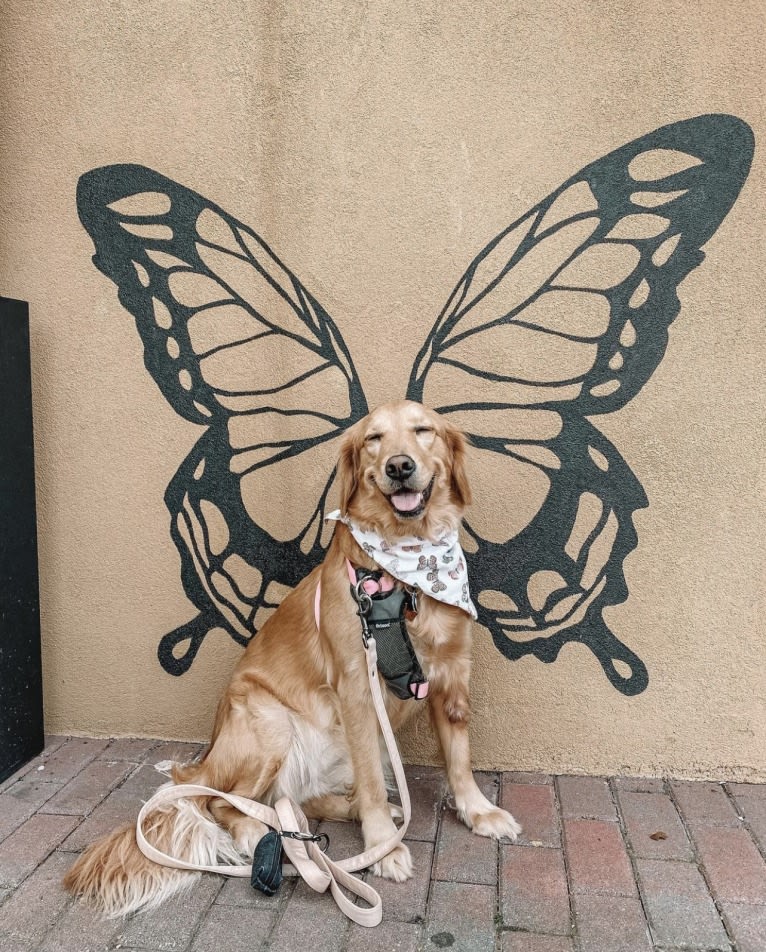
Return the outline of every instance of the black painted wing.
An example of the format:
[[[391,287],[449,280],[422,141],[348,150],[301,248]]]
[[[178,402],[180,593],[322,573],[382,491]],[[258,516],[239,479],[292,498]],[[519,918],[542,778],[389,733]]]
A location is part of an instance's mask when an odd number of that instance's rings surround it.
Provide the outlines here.
[[[258,625],[257,612],[271,608],[320,560],[330,532],[323,524],[340,434],[368,411],[349,352],[329,315],[256,233],[198,194],[147,168],[131,164],[98,168],[82,176],[77,187],[78,213],[95,246],[94,264],[118,286],[120,303],[133,315],[144,346],[146,366],[171,406],[182,416],[207,428],[169,485],[165,499],[171,514],[171,533],[181,555],[183,586],[201,615],[163,638],[158,653],[165,670],[178,675],[188,669],[208,629],[223,625],[238,642],[246,644]],[[295,466],[299,455],[302,484],[296,495]]]
[[[461,279],[417,358],[407,394],[447,414],[470,435],[482,477],[467,527],[466,545],[481,618],[502,653],[513,659],[529,652],[550,663],[566,641],[582,641],[596,654],[612,684],[627,695],[642,691],[649,680],[644,662],[613,635],[602,618],[603,609],[628,597],[622,562],[638,542],[631,514],[648,503],[642,487],[616,449],[586,418],[618,409],[639,392],[665,354],[669,326],[679,312],[678,285],[705,257],[701,250],[731,208],[749,172],[754,140],[748,125],[733,116],[708,115],[663,127],[590,164],[500,234],[479,253]]]

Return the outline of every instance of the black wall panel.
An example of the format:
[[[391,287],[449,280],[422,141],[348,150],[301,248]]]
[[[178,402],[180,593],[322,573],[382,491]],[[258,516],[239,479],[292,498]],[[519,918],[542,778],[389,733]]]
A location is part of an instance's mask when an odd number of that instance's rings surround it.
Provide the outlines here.
[[[37,548],[28,308],[25,303],[0,297],[0,782],[43,749],[44,743],[43,725]]]

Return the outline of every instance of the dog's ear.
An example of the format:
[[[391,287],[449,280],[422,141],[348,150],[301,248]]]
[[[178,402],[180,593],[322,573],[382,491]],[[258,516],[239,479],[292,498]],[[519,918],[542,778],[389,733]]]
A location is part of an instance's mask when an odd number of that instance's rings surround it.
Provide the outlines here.
[[[451,471],[451,490],[456,502],[463,507],[470,506],[472,499],[471,492],[466,470],[467,440],[462,431],[448,423],[445,424],[444,437],[449,452]]]
[[[359,459],[358,424],[349,429],[344,435],[341,442],[336,472],[340,499],[340,511],[345,514],[358,485]]]

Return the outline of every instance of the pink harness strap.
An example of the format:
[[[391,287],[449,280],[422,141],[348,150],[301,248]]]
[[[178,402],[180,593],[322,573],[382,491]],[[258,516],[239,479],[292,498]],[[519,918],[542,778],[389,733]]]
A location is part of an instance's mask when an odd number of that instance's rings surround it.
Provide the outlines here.
[[[321,593],[321,578],[317,584],[315,595],[314,607],[315,613],[315,618],[317,629],[320,629],[320,615]]]

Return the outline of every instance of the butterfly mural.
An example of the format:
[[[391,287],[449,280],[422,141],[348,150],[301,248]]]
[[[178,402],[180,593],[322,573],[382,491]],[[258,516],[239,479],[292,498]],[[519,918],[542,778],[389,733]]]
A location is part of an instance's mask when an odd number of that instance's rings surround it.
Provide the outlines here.
[[[647,666],[605,625],[603,610],[628,598],[622,563],[638,542],[632,513],[648,504],[643,488],[619,452],[590,419],[619,410],[642,389],[665,354],[669,326],[680,310],[678,284],[705,258],[702,249],[732,207],[749,172],[754,142],[750,126],[732,115],[705,115],[661,127],[586,166],[488,243],[470,263],[418,352],[405,394],[446,414],[468,434],[480,479],[462,537],[480,619],[502,655],[512,660],[528,654],[551,663],[567,641],[589,646],[612,684],[625,695],[639,694],[648,684]],[[255,635],[265,614],[320,561],[332,530],[323,520],[333,492],[334,464],[340,435],[369,409],[343,334],[320,304],[257,233],[209,200],[149,168],[114,164],[87,172],[78,182],[78,213],[95,246],[94,265],[117,285],[120,302],[135,318],[148,370],[175,412],[206,429],[169,484],[165,497],[185,591],[200,614],[163,637],[157,653],[164,669],[177,676],[188,670],[209,630],[222,627],[243,646]]]

